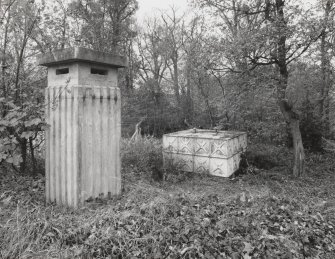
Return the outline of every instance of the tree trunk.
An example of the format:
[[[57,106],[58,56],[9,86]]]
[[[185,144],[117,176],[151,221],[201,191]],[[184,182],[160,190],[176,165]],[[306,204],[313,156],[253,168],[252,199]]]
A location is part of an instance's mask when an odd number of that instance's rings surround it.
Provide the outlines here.
[[[4,35],[3,44],[2,56],[1,67],[2,65],[1,69],[2,75],[1,74],[2,80],[2,85],[3,93],[2,97],[6,99],[7,99],[8,92],[5,77],[6,62],[6,58],[7,52],[6,54],[7,49],[8,37],[8,33],[10,17],[10,7],[8,10],[8,14],[6,22]],[[3,105],[2,110],[2,117],[5,117],[7,113],[8,108],[7,105]],[[0,6],[1,8],[1,4]]]
[[[22,139],[21,138],[19,142],[20,144],[21,154],[22,158],[22,162],[20,164],[20,171],[23,175],[26,171],[27,153],[27,139],[23,138]]]
[[[208,114],[209,118],[210,127],[212,128],[214,125],[214,118],[211,105],[210,104],[209,100],[209,96],[204,90],[202,86],[202,81],[201,76],[202,75],[198,74],[198,83],[197,85],[200,92],[204,99]]]
[[[286,91],[288,83],[288,78],[289,74],[287,66],[286,55],[287,51],[286,44],[286,40],[287,24],[285,19],[284,10],[285,0],[276,0],[276,8],[278,16],[277,28],[279,34],[277,46],[278,60],[276,62],[279,74],[279,83],[277,89],[277,96],[280,109],[286,121],[289,125],[291,132],[293,143],[294,160],[293,169],[293,175],[298,177],[304,175],[304,169],[305,157],[301,134],[299,126],[299,116],[293,111],[293,107],[289,104],[286,98]]]
[[[186,97],[184,103],[184,115],[183,117],[185,118],[192,123],[193,123],[194,117],[193,119],[194,106],[192,97],[191,86],[191,80],[192,82],[191,73],[191,63],[189,59],[187,59],[186,68]]]
[[[174,57],[172,58],[173,66],[173,78],[174,92],[176,100],[179,109],[181,106],[179,88],[179,83],[178,66],[178,54],[176,53],[174,53]]]
[[[331,82],[330,75],[331,71],[330,58],[328,54],[329,47],[327,47],[327,34],[328,34],[327,30],[329,26],[329,19],[330,13],[332,9],[333,4],[331,0],[328,0],[325,5],[323,25],[320,50],[321,54],[321,66],[322,84],[320,94],[319,113],[324,125],[324,132],[326,136],[330,132],[329,109],[329,93]]]
[[[125,72],[126,88],[127,92],[128,92],[134,88],[134,56],[133,58],[134,52],[134,46],[133,41],[131,38],[128,43],[127,50],[129,59],[129,63],[127,69],[126,67]]]
[[[280,100],[282,101],[279,101],[280,108],[283,115],[289,126],[291,135],[292,136],[293,146],[293,175],[297,177],[302,176],[305,174],[305,154],[302,139],[299,123],[298,115],[292,111],[292,107],[288,105],[288,103],[284,100]]]
[[[293,175],[297,177],[300,176],[304,175],[305,171],[305,156],[300,129],[299,126],[299,120],[293,119],[292,118],[289,124],[292,136],[293,142],[294,157],[293,170]]]
[[[184,113],[185,113],[184,117],[188,119],[189,121],[193,122],[193,102],[191,94],[191,87],[189,82],[187,82],[186,96]]]
[[[111,48],[112,53],[118,53],[118,49],[120,41],[121,31],[121,19],[122,11],[126,9],[120,6],[121,2],[119,1],[115,1],[110,8],[112,8],[110,11],[109,15],[112,22],[112,39],[111,43],[112,49]]]
[[[36,176],[37,173],[36,160],[34,152],[33,139],[31,136],[29,139],[29,147],[31,156],[32,166],[32,174],[35,174]]]

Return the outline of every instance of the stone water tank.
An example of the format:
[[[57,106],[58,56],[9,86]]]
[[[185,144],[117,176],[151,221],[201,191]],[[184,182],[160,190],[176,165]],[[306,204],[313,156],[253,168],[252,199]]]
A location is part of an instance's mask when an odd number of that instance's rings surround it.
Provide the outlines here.
[[[243,132],[229,131],[201,130],[199,129],[191,129],[163,135],[163,155],[165,167],[171,164],[177,164],[184,171],[202,173],[210,173],[208,174],[224,177],[228,177],[234,173],[238,169],[241,156],[241,153],[246,151],[247,145],[247,134]]]

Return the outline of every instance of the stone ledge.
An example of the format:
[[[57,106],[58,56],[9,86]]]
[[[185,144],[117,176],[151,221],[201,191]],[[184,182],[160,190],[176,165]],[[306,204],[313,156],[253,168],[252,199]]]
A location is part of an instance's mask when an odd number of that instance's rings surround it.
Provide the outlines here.
[[[68,48],[60,50],[56,50],[45,54],[41,54],[37,56],[38,64],[40,65],[49,67],[62,64],[66,64],[74,62],[84,62],[101,65],[117,68],[127,67],[127,58],[123,56],[115,55],[103,52],[93,50],[81,47],[74,47],[72,48]]]

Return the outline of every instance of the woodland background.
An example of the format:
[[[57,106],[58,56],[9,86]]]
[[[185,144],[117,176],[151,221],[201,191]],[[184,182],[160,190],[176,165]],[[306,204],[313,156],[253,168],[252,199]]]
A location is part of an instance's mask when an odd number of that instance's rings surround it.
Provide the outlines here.
[[[142,134],[160,137],[165,133],[192,127],[247,131],[250,139],[297,147],[293,144],[299,142],[299,135],[295,134],[300,126],[304,147],[318,151],[322,150],[322,139],[334,139],[334,89],[333,85],[334,33],[334,4],[332,0],[316,2],[310,5],[301,1],[281,1],[205,0],[190,2],[193,11],[186,14],[173,8],[159,13],[138,24],[135,18],[138,3],[134,0],[78,0],[74,1],[2,0],[0,4],[1,55],[0,128],[0,161],[12,164],[18,170],[36,172],[44,169],[38,169],[37,157],[41,156],[44,143],[44,89],[46,85],[46,70],[36,65],[36,54],[73,46],[81,46],[127,56],[129,60],[129,67],[121,71],[119,82],[123,97],[122,130],[124,136],[132,136],[137,123],[141,122]],[[295,170],[295,175],[300,175],[303,171]]]
[[[335,258],[335,153],[334,25],[335,4],[333,0],[308,1],[290,0],[206,0],[190,1],[191,11],[184,13],[172,7],[168,10],[156,13],[145,22],[139,22],[134,19],[139,6],[136,0],[0,0],[0,246],[0,258],[235,258]],[[127,56],[129,60],[129,68],[120,70],[119,80],[122,96],[122,194],[112,199],[93,199],[77,209],[65,208],[58,205],[45,203],[44,134],[46,127],[44,112],[44,90],[47,85],[45,68],[37,66],[36,55],[72,46],[80,46]],[[161,135],[190,127],[246,131],[248,135],[248,149],[244,166],[231,179],[181,172],[178,167],[163,168]],[[138,134],[131,139],[136,128]]]

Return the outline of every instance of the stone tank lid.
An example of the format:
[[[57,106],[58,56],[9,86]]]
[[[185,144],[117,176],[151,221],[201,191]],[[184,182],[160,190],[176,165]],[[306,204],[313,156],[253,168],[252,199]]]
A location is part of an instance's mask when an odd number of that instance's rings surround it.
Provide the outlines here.
[[[78,62],[83,62],[100,65],[117,68],[127,67],[127,57],[112,54],[93,50],[91,49],[80,47],[70,47],[72,48],[67,48],[53,51],[48,53],[38,55],[37,60],[38,60],[38,64],[44,66],[48,67]]]
[[[246,132],[234,131],[221,131],[217,130],[199,129],[189,129],[187,130],[179,131],[174,133],[166,134],[163,136],[178,137],[194,138],[201,139],[217,139],[226,140],[235,138],[246,134]]]

